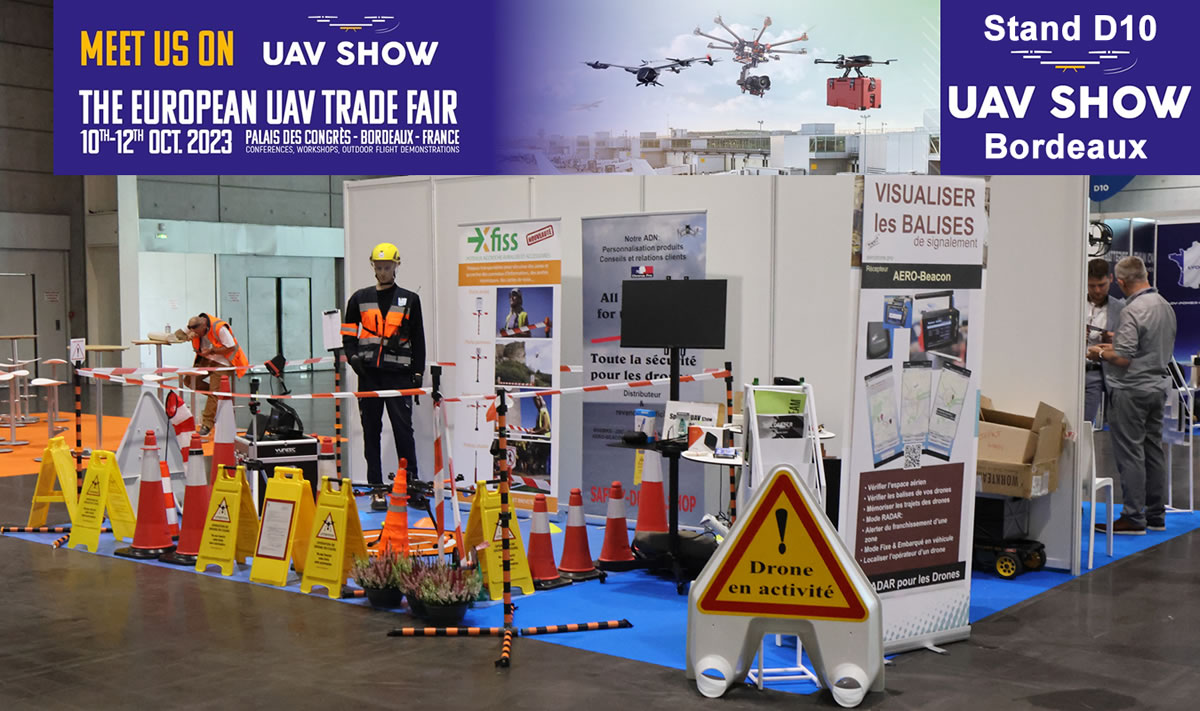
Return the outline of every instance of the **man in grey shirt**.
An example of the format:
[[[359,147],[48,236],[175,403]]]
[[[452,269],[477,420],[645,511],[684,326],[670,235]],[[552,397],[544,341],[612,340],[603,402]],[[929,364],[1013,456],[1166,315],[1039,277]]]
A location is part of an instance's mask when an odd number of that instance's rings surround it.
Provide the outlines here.
[[[1088,359],[1107,363],[1106,383],[1111,392],[1110,423],[1114,453],[1122,487],[1123,511],[1112,527],[1115,534],[1144,535],[1146,530],[1165,530],[1165,487],[1167,475],[1162,440],[1163,412],[1166,391],[1170,384],[1168,364],[1171,360],[1176,332],[1176,320],[1171,306],[1149,284],[1145,265],[1139,257],[1131,256],[1119,261],[1115,269],[1116,282],[1127,298],[1114,332],[1113,343],[1089,346]],[[1098,525],[1097,530],[1105,531],[1105,525]]]

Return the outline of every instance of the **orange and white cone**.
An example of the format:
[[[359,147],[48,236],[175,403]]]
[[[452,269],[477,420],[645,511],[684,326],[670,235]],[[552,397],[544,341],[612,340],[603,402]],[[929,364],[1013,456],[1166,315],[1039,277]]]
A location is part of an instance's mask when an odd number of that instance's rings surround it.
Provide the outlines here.
[[[194,416],[184,402],[183,398],[174,392],[168,392],[165,407],[170,423],[174,430],[176,440],[181,452],[183,463],[187,463],[189,456],[189,449],[192,439],[192,434],[196,430]]]
[[[386,516],[382,533],[377,545],[378,550],[388,549],[403,556],[408,557],[410,546],[408,524],[407,460],[401,457],[398,470],[394,478],[392,490],[388,496]]]
[[[604,579],[605,574],[594,565],[590,552],[583,509],[581,488],[574,488],[570,491],[567,523],[565,531],[564,552],[559,567],[559,572],[565,577],[575,581],[580,581],[598,578]]]
[[[639,496],[638,513],[635,532],[635,538],[644,534],[669,532],[666,516],[666,504],[662,479],[661,454],[647,451],[645,455],[641,488]]]
[[[213,451],[210,480],[215,482],[220,475],[221,467],[226,466],[236,467],[238,463],[235,450],[236,425],[233,409],[233,403],[231,398],[219,398],[214,422]],[[229,376],[222,375],[218,392],[231,393]]]
[[[337,473],[336,457],[333,439],[329,437],[321,437],[317,462],[317,475],[315,481],[309,481],[314,499],[319,491],[319,483],[326,477],[333,481],[339,481]]]
[[[131,546],[113,551],[116,555],[138,559],[155,558],[175,550],[175,546],[168,530],[159,463],[158,449],[154,430],[147,430],[142,454],[139,486],[138,513],[134,536]]]
[[[204,458],[201,439],[198,433],[193,432],[186,471],[183,523],[176,550],[161,557],[160,561],[181,565],[195,565],[203,533],[211,492],[204,466]]]
[[[539,493],[535,498],[531,524],[531,530],[528,549],[528,562],[535,589],[541,590],[558,588],[570,584],[571,580],[560,575],[555,565],[553,547],[548,518],[546,496]]]
[[[160,475],[162,484],[165,510],[168,529],[169,533],[173,539],[177,538],[179,534],[179,524],[176,503],[171,483],[171,477],[166,461],[160,461]]]
[[[604,570],[629,570],[639,566],[635,558],[630,547],[628,531],[625,515],[624,491],[620,481],[613,481],[610,492],[607,513],[605,536],[600,556],[596,563],[597,567]]]

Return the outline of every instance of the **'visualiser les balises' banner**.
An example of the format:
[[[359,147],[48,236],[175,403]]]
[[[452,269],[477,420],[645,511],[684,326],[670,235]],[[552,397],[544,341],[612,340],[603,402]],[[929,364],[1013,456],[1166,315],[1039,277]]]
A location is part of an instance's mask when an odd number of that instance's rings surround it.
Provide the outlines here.
[[[495,44],[491,3],[468,2],[462,9],[470,21],[452,23],[441,5],[348,2],[283,4],[208,2],[200,6],[140,2],[96,3],[65,0],[55,3],[55,172],[61,174],[155,173],[160,174],[495,173],[494,82],[492,63],[483,60]]]

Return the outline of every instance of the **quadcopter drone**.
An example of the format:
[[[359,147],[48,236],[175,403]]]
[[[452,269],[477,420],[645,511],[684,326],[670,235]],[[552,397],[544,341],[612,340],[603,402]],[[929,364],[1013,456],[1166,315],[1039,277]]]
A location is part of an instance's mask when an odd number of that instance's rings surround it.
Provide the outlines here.
[[[620,68],[636,75],[637,86],[646,86],[651,85],[662,86],[657,80],[662,72],[667,71],[678,74],[684,68],[690,67],[695,61],[711,66],[717,61],[710,56],[683,59],[667,58],[667,63],[657,64],[652,64],[644,59],[640,65],[635,67],[606,63],[598,61],[583,62],[593,69],[606,69],[612,67]]]
[[[750,75],[751,70],[772,60],[781,60],[780,54],[807,54],[807,49],[791,50],[781,50],[776,47],[795,42],[808,40],[807,32],[797,38],[773,43],[762,43],[761,39],[766,30],[772,23],[770,16],[765,18],[756,38],[752,41],[745,40],[724,23],[720,15],[713,20],[735,39],[733,41],[704,33],[698,26],[693,34],[705,37],[716,42],[707,44],[708,48],[733,51],[733,61],[743,65],[737,84],[743,91],[762,98],[771,87],[770,78],[766,75]]]
[[[815,59],[814,64],[833,64],[839,69],[845,70],[841,78],[848,78],[851,70],[856,72],[857,77],[865,77],[861,69],[867,67],[877,64],[887,65],[898,60],[896,59],[891,59],[884,61],[873,60],[870,55],[853,55],[848,57],[839,53],[837,60],[831,60]]]

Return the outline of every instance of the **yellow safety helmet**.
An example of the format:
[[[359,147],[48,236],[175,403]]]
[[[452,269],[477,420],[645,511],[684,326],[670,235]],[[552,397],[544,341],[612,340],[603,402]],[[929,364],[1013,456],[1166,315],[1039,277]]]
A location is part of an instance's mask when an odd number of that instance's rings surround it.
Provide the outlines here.
[[[391,261],[399,264],[401,260],[399,250],[394,244],[386,242],[381,242],[372,248],[370,259],[372,261]]]

